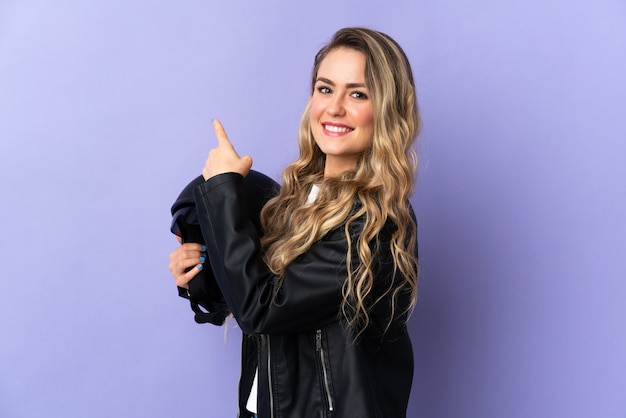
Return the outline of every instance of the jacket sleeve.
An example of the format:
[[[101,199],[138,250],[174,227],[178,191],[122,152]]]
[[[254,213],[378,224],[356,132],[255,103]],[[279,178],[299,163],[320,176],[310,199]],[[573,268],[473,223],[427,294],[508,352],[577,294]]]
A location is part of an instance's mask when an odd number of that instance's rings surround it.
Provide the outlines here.
[[[211,266],[226,302],[242,330],[247,333],[278,333],[295,332],[323,326],[336,321],[338,317],[338,311],[342,298],[341,289],[347,273],[345,260],[347,248],[346,236],[341,229],[332,232],[311,247],[309,251],[291,263],[286,269],[280,291],[276,293],[277,277],[270,271],[261,257],[258,232],[248,218],[243,202],[242,176],[235,173],[226,173],[213,177],[195,189],[196,206]],[[353,229],[354,237],[358,236],[361,226],[356,222]]]

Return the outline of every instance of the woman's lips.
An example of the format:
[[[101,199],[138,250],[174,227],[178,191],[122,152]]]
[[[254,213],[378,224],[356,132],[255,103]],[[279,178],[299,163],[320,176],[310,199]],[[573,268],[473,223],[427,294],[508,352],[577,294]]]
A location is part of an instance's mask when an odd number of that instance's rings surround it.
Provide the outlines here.
[[[341,136],[349,133],[353,131],[354,129],[348,126],[341,124],[325,122],[322,125],[325,134],[331,136]]]

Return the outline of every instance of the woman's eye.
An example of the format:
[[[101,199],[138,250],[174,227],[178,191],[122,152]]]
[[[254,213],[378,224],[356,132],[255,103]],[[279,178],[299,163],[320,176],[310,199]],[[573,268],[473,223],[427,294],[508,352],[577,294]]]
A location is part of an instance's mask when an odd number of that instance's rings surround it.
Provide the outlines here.
[[[331,93],[331,89],[326,86],[321,86],[317,88],[318,92],[319,92],[323,94],[327,94]]]
[[[356,92],[351,93],[351,96],[358,99],[367,99],[368,97],[365,93],[358,91],[354,91]]]

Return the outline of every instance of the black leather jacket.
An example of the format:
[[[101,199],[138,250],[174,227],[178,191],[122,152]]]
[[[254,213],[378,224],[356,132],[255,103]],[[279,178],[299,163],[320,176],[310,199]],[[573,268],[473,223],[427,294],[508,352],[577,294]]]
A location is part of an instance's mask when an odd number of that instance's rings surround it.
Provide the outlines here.
[[[199,221],[213,272],[229,308],[244,333],[240,397],[246,398],[254,371],[258,366],[258,416],[262,418],[335,417],[405,417],[413,373],[413,357],[411,343],[405,325],[406,315],[397,316],[390,327],[385,330],[390,314],[391,296],[378,302],[371,311],[372,322],[357,342],[347,337],[339,310],[342,299],[341,289],[346,276],[346,237],[342,227],[332,231],[287,267],[281,290],[275,295],[275,277],[268,269],[260,256],[258,231],[249,218],[243,203],[243,177],[234,173],[227,173],[212,178],[196,187],[194,192]],[[388,223],[380,234],[375,266],[376,283],[373,294],[394,285],[393,263],[390,255],[389,240],[395,227]],[[404,311],[410,301],[410,295],[404,291],[397,300],[396,312]],[[360,233],[362,222],[352,222],[351,235],[354,243]],[[240,399],[240,417],[252,416],[243,408],[246,399]],[[353,256],[353,266],[358,262],[358,257]]]

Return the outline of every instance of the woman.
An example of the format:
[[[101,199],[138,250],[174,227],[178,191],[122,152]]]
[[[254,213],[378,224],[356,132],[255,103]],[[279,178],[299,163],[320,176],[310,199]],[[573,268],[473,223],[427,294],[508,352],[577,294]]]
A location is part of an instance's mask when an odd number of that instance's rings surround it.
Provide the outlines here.
[[[251,343],[244,345],[241,417],[254,416],[245,408],[250,367],[257,372],[258,391],[249,409],[257,409],[258,417],[405,417],[413,373],[413,355],[405,324],[417,295],[417,259],[416,226],[409,199],[413,189],[416,161],[413,144],[421,126],[410,65],[400,46],[386,34],[363,28],[346,28],[337,32],[329,43],[315,57],[310,96],[299,129],[300,157],[284,170],[280,192],[265,205],[261,213],[262,237],[257,232],[242,203],[243,178],[251,168],[252,159],[238,156],[219,121],[213,121],[219,145],[210,152],[202,173],[206,181],[195,189],[196,206],[210,264],[230,311]],[[203,247],[188,242],[172,252],[170,268],[178,285],[185,288],[202,266]]]

